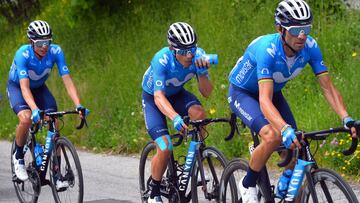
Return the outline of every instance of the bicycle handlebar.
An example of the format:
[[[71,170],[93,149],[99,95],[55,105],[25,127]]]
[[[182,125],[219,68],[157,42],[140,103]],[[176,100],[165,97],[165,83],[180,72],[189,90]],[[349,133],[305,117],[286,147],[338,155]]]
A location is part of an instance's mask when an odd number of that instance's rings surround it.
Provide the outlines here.
[[[64,116],[62,115],[71,114],[79,114],[79,112],[75,110],[69,110],[71,111],[66,111],[52,112],[48,112],[40,111],[40,123],[44,123],[44,119],[46,115],[47,116],[51,118],[53,120],[56,118]],[[78,129],[78,130],[83,128],[85,124],[86,128],[88,126],[87,123],[85,115],[85,109],[84,109],[82,110],[81,110],[83,117],[81,120],[80,124],[75,128]],[[35,124],[35,129],[32,131],[36,134],[42,124]]]
[[[311,132],[307,132],[297,131],[296,134],[298,140],[302,140],[302,135],[305,139],[318,140],[325,140],[328,136],[330,134],[341,132],[345,132],[351,134],[351,130],[344,127],[340,127],[336,128],[332,128],[325,130]],[[346,156],[353,154],[356,151],[359,139],[360,131],[360,121],[354,121],[351,126],[347,126],[350,127],[355,127],[357,131],[357,136],[359,136],[355,138],[353,136],[352,139],[351,145],[348,149],[342,150],[342,153]],[[290,163],[291,159],[293,155],[292,150],[288,150],[288,156],[282,161],[278,163],[278,166],[281,167],[285,166]],[[303,145],[302,146],[306,145],[306,143],[304,142],[299,142]]]
[[[231,139],[234,136],[235,132],[235,131],[239,134],[240,134],[238,128],[236,124],[236,116],[235,114],[231,114],[230,118],[208,118],[201,120],[189,120],[191,119],[187,116],[184,117],[183,120],[186,125],[190,125],[194,127],[195,127],[195,129],[191,131],[185,133],[185,135],[181,135],[180,133],[172,135],[172,139],[177,139],[179,140],[174,143],[173,142],[173,146],[177,146],[180,145],[183,140],[183,138],[189,134],[193,134],[191,132],[195,130],[195,131],[199,130],[201,126],[204,126],[210,124],[210,123],[225,122],[229,123],[229,124],[231,128],[229,135],[228,135],[224,138],[226,141]]]

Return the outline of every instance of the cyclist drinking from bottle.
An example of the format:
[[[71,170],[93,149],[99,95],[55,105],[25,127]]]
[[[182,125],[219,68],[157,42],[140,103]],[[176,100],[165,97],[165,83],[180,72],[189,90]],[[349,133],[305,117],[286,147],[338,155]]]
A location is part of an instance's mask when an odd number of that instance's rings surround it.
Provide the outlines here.
[[[191,119],[203,119],[206,117],[205,112],[198,99],[191,93],[184,89],[183,85],[195,76],[198,82],[198,87],[200,92],[204,97],[208,97],[211,93],[213,88],[208,76],[209,61],[199,57],[196,61],[194,58],[195,54],[205,54],[204,50],[197,46],[197,37],[195,32],[189,24],[182,22],[177,22],[170,25],[167,36],[169,47],[164,47],[156,53],[143,77],[142,86],[143,90],[142,95],[142,103],[146,127],[150,136],[154,140],[157,145],[157,152],[151,163],[152,190],[148,202],[162,202],[160,195],[160,185],[163,174],[166,168],[170,153],[172,152],[172,143],[169,134],[166,122],[166,117],[172,120],[173,126],[177,131],[181,131],[187,128],[183,120],[183,116],[189,115]]]
[[[7,92],[11,107],[19,119],[19,123],[16,129],[15,150],[13,157],[14,170],[17,178],[23,181],[28,180],[28,175],[25,167],[23,150],[27,137],[26,137],[28,130],[32,123],[37,123],[40,119],[40,109],[49,112],[57,111],[57,107],[55,99],[47,87],[45,83],[55,63],[56,63],[59,73],[63,80],[66,89],[76,108],[80,112],[85,108],[81,105],[77,90],[69,74],[68,68],[65,62],[64,54],[60,46],[52,43],[52,31],[48,23],[39,19],[30,23],[27,29],[27,34],[30,44],[21,46],[17,51],[10,69],[7,85]],[[57,181],[57,188],[67,187],[68,183]]]
[[[344,125],[353,121],[347,112],[341,96],[339,92],[334,86],[328,73],[328,69],[324,64],[319,46],[315,40],[309,35],[312,27],[312,21],[313,17],[310,8],[306,2],[302,0],[284,0],[279,3],[275,13],[275,22],[278,33],[261,36],[252,41],[229,75],[230,84],[228,95],[228,101],[233,112],[253,131],[261,135],[262,141],[253,152],[250,159],[249,168],[245,177],[242,178],[239,185],[243,203],[250,202],[258,202],[256,188],[255,188],[259,173],[266,163],[273,151],[282,143],[288,148],[301,147],[296,137],[295,132],[297,128],[295,120],[286,100],[281,91],[287,82],[297,76],[307,63],[309,63],[323,91],[324,96],[334,111],[338,114]],[[356,136],[355,128],[352,128],[352,135]]]

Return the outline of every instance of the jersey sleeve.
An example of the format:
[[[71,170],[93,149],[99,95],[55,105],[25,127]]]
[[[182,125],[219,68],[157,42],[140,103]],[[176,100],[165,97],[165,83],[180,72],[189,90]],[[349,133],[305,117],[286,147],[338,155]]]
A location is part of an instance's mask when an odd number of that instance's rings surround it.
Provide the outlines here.
[[[28,74],[27,61],[28,57],[29,59],[29,52],[26,48],[26,50],[21,50],[17,51],[14,59],[14,63],[16,67],[17,71],[17,73],[19,80],[27,78],[29,78]]]
[[[57,64],[59,75],[62,76],[66,75],[70,73],[66,63],[65,61],[65,57],[63,52],[60,46],[56,45],[57,46],[52,46],[50,51],[53,56],[54,56],[56,64]]]
[[[270,45],[266,46],[260,46],[256,51],[255,59],[256,59],[257,74],[258,82],[271,81],[273,80],[273,76],[272,66],[276,52],[276,49],[275,44],[271,43]]]
[[[320,49],[315,39],[308,37],[307,41],[306,42],[307,46],[308,46],[310,58],[309,60],[309,64],[310,64],[315,75],[318,76],[329,73],[328,72],[328,68],[324,65],[322,54]]]
[[[164,91],[165,93],[165,89],[166,71],[166,66],[167,66],[169,62],[169,58],[168,55],[164,54],[161,56],[155,55],[152,61],[151,62],[152,70],[153,70],[154,92],[159,91]]]

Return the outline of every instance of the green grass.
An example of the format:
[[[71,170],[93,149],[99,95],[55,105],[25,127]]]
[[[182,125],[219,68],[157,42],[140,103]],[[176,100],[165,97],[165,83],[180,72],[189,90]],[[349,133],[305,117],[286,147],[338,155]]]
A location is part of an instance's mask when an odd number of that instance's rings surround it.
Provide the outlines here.
[[[217,53],[219,57],[219,64],[210,70],[211,78],[214,84],[214,92],[209,100],[200,97],[195,80],[185,86],[198,96],[211,117],[221,117],[230,115],[227,102],[228,74],[249,43],[258,36],[275,32],[273,16],[277,1],[261,1],[229,0],[217,1],[204,0],[198,1],[167,1],[163,0],[153,1],[136,0],[132,1],[119,1],[110,7],[102,7],[90,9],[73,7],[70,0],[58,1],[43,1],[42,2],[42,11],[36,18],[48,21],[54,30],[54,43],[60,44],[64,52],[73,78],[80,92],[83,105],[91,110],[88,129],[75,132],[74,127],[78,121],[74,118],[65,118],[66,124],[62,132],[78,145],[98,151],[112,151],[116,153],[137,153],[150,138],[146,132],[141,106],[141,83],[143,74],[148,67],[153,55],[166,44],[166,32],[169,25],[176,21],[184,21],[190,23],[195,29],[199,37],[199,45],[209,53]],[[336,6],[339,1],[333,0],[326,3],[313,0],[309,2],[313,9],[314,17],[314,28],[311,35],[316,39],[323,53],[325,63],[329,68],[333,81],[343,96],[350,114],[355,118],[360,119],[359,83],[360,41],[360,16],[359,12],[347,10],[340,6]],[[308,131],[332,127],[340,125],[340,120],[325,101],[309,66],[300,75],[288,84],[284,91],[298,124],[299,128]],[[0,138],[13,140],[17,118],[9,107],[5,91],[8,71],[15,52],[22,44],[27,43],[25,32],[28,22],[17,25],[8,24],[0,17],[1,30],[0,35],[1,50],[0,71],[0,92],[4,98],[0,103]],[[242,129],[243,135],[230,142],[222,141],[228,131],[224,125],[209,128],[210,135],[206,144],[215,146],[222,150],[228,158],[243,156],[248,157],[247,147],[250,138],[248,130]],[[323,158],[326,151],[338,150],[327,144],[318,154],[318,162],[322,165],[332,167],[344,173],[358,175],[358,170],[352,170],[360,167],[359,155],[353,157]],[[62,85],[62,80],[58,77],[57,70],[54,70],[47,84],[57,99],[59,109],[71,109],[73,105]],[[344,162],[351,159],[350,165]],[[210,115],[210,109],[216,110]],[[346,170],[341,168],[347,166]]]

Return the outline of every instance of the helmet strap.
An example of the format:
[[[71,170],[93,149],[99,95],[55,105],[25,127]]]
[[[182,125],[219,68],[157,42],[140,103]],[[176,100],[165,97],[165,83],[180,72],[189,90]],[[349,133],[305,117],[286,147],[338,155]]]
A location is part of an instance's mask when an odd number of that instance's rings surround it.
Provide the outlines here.
[[[281,31],[282,35],[281,33],[282,42],[283,41],[285,45],[286,46],[295,54],[298,52],[292,48],[286,41],[285,39],[286,31],[285,33],[285,28],[281,27],[282,30]]]

